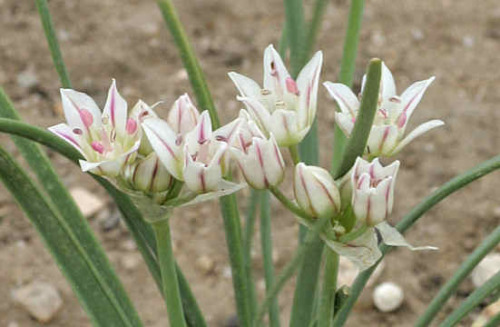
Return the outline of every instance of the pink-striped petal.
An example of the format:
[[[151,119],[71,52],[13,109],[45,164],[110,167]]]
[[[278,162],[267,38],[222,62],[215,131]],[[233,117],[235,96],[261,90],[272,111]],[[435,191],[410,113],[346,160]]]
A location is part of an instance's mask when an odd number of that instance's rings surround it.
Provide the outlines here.
[[[235,85],[240,93],[241,96],[246,97],[253,97],[258,98],[261,94],[261,88],[258,83],[251,79],[245,76],[235,72],[229,72],[228,75]]]
[[[103,113],[103,117],[109,120],[110,124],[115,128],[117,135],[121,136],[126,135],[126,126],[127,118],[128,114],[127,103],[124,99],[119,93],[116,86],[116,82],[113,78],[111,85],[109,89],[107,98]]]
[[[279,54],[271,44],[266,49],[264,53],[264,88],[271,91],[276,94],[279,98],[283,98],[284,92],[286,89],[286,81],[290,76]]]
[[[413,140],[416,138],[433,129],[444,125],[444,122],[440,120],[432,120],[418,126],[405,137],[397,146],[392,152],[391,155],[394,155],[401,151],[401,150]]]

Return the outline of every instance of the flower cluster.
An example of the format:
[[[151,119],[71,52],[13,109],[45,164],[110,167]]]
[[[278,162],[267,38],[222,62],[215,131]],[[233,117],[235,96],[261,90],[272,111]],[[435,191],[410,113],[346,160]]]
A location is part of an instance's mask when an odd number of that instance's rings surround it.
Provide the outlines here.
[[[146,102],[140,101],[129,112],[126,101],[120,95],[113,80],[103,112],[87,94],[65,89],[60,91],[67,124],[55,125],[49,129],[76,148],[85,160],[80,161],[82,170],[106,177],[123,189],[145,198],[152,199],[161,206],[177,206],[200,201],[237,191],[243,186],[228,181],[227,177],[236,166],[240,171],[247,184],[256,189],[268,189],[283,199],[278,187],[283,182],[286,171],[282,151],[301,142],[310,129],[316,117],[318,85],[322,66],[322,52],[317,52],[294,80],[276,50],[271,45],[264,51],[264,75],[262,87],[254,80],[234,72],[228,74],[240,93],[237,98],[244,106],[237,118],[222,127],[214,128],[208,111],[199,112],[187,94],[180,96],[173,104],[165,119],[161,119]],[[414,138],[433,128],[442,125],[442,121],[434,120],[421,125],[405,137],[405,129],[413,112],[433,78],[412,84],[401,96],[397,95],[391,71],[383,65],[378,105],[374,122],[370,132],[364,158],[359,158],[348,174],[336,181],[325,168],[294,162],[293,179],[294,201],[282,201],[299,215],[302,223],[310,226],[319,218],[330,218],[331,224],[320,234],[326,243],[336,251],[350,258],[362,268],[368,267],[379,258],[375,227],[387,244],[409,246],[398,232],[385,222],[392,210],[394,199],[394,187],[400,163],[395,161],[384,167],[377,157],[390,157],[397,153]],[[336,115],[336,123],[349,138],[356,122],[360,101],[349,88],[342,84],[326,82],[324,86],[337,103],[340,110]]]

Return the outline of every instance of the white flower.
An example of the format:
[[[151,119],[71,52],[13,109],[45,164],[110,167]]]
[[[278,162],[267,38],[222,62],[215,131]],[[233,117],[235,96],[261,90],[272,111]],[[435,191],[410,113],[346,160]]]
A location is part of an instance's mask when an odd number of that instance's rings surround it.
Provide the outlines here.
[[[322,168],[314,166],[308,166],[303,163],[296,164],[294,175],[294,190],[295,198],[300,207],[310,215],[316,217],[321,217],[327,215],[333,215],[339,212],[341,205],[339,191],[332,177],[328,171]]]
[[[242,109],[240,116],[243,121],[242,125],[235,140],[236,145],[231,147],[230,151],[236,160],[241,171],[245,179],[249,185],[256,189],[264,189],[278,185],[283,181],[285,164],[278,146],[272,133],[267,139],[253,121],[249,120],[248,113]]]
[[[104,110],[102,114],[94,100],[84,93],[79,92],[69,89],[61,89],[61,96],[64,113],[67,123],[59,124],[48,129],[76,148],[84,156],[85,160],[80,160],[80,164],[83,171],[90,171],[96,174],[114,177],[120,173],[125,163],[133,159],[140,144],[141,133],[137,116],[128,116],[126,102],[117,91],[115,80],[113,80],[108,95]]]
[[[264,53],[264,74],[263,89],[255,81],[247,77],[234,72],[228,74],[238,89],[241,96],[237,98],[243,102],[261,130],[268,136],[272,133],[280,146],[290,146],[298,143],[305,137],[314,121],[316,113],[317,91],[322,62],[322,53],[318,51],[300,73],[296,81],[292,79],[279,55],[272,45],[268,45]]]
[[[358,221],[366,224],[370,226],[374,226],[385,220],[392,211],[394,199],[394,187],[396,178],[400,163],[396,161],[385,167],[381,165],[378,159],[373,160],[371,163],[360,158],[358,158],[351,173],[352,200],[351,201],[354,213]]]
[[[396,93],[396,88],[392,74],[385,64],[382,64],[382,72],[378,105],[374,121],[369,137],[367,145],[366,153],[371,156],[391,156],[397,153],[415,138],[434,128],[445,124],[440,120],[432,120],[420,125],[405,137],[405,130],[412,114],[422,97],[428,87],[434,79],[434,77],[414,83],[399,96]],[[341,111],[336,113],[335,119],[338,125],[342,130],[346,136],[350,136],[359,110],[360,102],[353,92],[346,85],[338,83],[326,82],[324,84],[330,94],[336,101]],[[363,80],[362,90],[363,89],[366,75]]]

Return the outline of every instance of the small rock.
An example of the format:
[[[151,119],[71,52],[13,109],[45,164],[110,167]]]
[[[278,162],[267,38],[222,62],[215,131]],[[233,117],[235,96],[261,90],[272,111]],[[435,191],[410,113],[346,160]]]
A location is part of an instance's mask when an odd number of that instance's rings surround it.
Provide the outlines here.
[[[47,323],[53,319],[61,308],[63,304],[62,300],[56,288],[49,283],[41,282],[34,282],[12,292],[12,296],[13,300],[24,308],[33,317],[38,321],[42,323]]]
[[[222,276],[227,279],[231,279],[232,278],[232,274],[231,267],[227,266],[225,266],[222,271]]]
[[[123,250],[130,252],[137,250],[137,246],[135,242],[131,239],[127,239],[129,240],[126,240],[120,244],[120,248]]]
[[[422,40],[424,37],[424,32],[423,34],[422,30],[418,29],[412,29],[411,33],[413,38],[418,41]]]
[[[101,211],[96,217],[103,231],[108,232],[113,230],[119,227],[120,226],[120,222],[121,214],[118,209],[110,210],[106,209]]]
[[[472,48],[474,46],[475,42],[475,38],[471,36],[464,36],[462,40],[462,44],[466,47],[468,48]]]
[[[8,327],[19,327],[19,325],[16,321],[12,321],[8,323],[7,326]]]
[[[84,216],[84,217],[89,218],[95,215],[96,213],[105,208],[106,204],[104,201],[84,188],[77,187],[70,190],[70,193]]]
[[[495,207],[493,211],[493,215],[497,218],[500,218],[500,206],[496,207]]]
[[[496,300],[498,301],[494,302],[485,308],[483,310],[474,322],[471,327],[481,327],[485,325],[494,317],[499,314],[500,314],[500,300]]]
[[[33,68],[29,66],[29,68],[17,75],[17,82],[20,87],[25,88],[29,88],[33,87],[37,85],[39,81],[37,76],[35,73]]]
[[[201,255],[196,261],[196,265],[199,270],[203,273],[207,275],[213,272],[215,267],[215,263],[213,259],[205,255]]]
[[[120,262],[124,269],[129,270],[133,270],[137,267],[138,267],[141,261],[141,258],[139,254],[133,253],[135,254],[126,254],[121,257]]]
[[[390,312],[395,310],[399,308],[403,302],[404,298],[404,293],[400,286],[394,283],[390,282],[386,282],[381,284],[376,287],[373,293],[373,300],[376,307],[379,311],[384,312]]]
[[[174,75],[175,80],[178,81],[184,81],[188,80],[188,75],[186,70],[184,69],[180,69],[182,70],[177,71]]]
[[[500,253],[493,253],[484,257],[482,261],[475,267],[471,274],[472,281],[475,287],[478,288],[483,285],[483,284],[500,270]]]

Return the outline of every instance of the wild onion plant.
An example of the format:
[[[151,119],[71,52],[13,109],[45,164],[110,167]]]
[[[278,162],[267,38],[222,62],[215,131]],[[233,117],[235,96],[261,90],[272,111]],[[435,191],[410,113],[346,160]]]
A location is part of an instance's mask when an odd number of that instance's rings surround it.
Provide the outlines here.
[[[222,127],[206,80],[171,0],[158,0],[159,6],[189,75],[196,102],[186,92],[175,101],[168,112],[139,100],[133,107],[120,94],[113,79],[103,109],[89,96],[73,89],[58,44],[46,0],[36,0],[52,57],[62,85],[60,93],[66,122],[50,127],[48,131],[23,123],[4,92],[0,91],[0,131],[10,134],[38,179],[37,184],[4,148],[0,146],[0,177],[38,231],[95,326],[143,326],[140,319],[100,245],[43,151],[35,142],[48,146],[78,164],[107,190],[122,212],[124,220],[165,300],[170,326],[207,326],[205,319],[173,254],[170,227],[171,214],[188,206],[219,198],[231,266],[236,306],[240,326],[281,326],[277,298],[285,283],[297,272],[290,326],[343,326],[368,279],[385,254],[394,246],[403,246],[413,250],[436,250],[431,246],[413,247],[401,236],[429,209],[455,191],[500,167],[499,155],[450,180],[420,202],[393,227],[386,222],[393,208],[397,173],[402,163],[394,158],[412,140],[444,123],[440,120],[429,121],[408,132],[405,127],[434,77],[413,84],[401,93],[397,93],[392,73],[380,59],[371,59],[358,96],[351,89],[364,1],[352,0],[338,82],[323,81],[321,71],[325,64],[321,50],[311,55],[327,1],[316,0],[312,18],[306,23],[301,0],[284,0],[286,19],[278,51],[270,44],[264,51],[263,82],[255,81],[239,73],[229,71],[229,78],[234,82],[236,98],[244,108]],[[302,227],[299,245],[288,264],[276,276],[272,260],[270,193]],[[497,227],[470,256],[443,287],[417,322],[417,326],[427,326],[460,283],[485,255],[500,242],[500,227]],[[318,166],[318,139],[316,116],[317,110],[333,110],[336,104],[333,166],[326,168]],[[251,273],[250,253],[257,206],[260,210],[260,226],[267,295],[259,303]],[[452,326],[500,287],[498,272],[442,322],[442,326]],[[340,255],[350,259],[361,271],[348,291],[337,284]],[[235,193],[245,187],[252,188],[249,213],[242,225]],[[328,92],[334,101],[317,104],[318,92]],[[286,178],[293,187],[293,197],[289,198],[282,190]],[[231,178],[239,170],[240,180]]]

